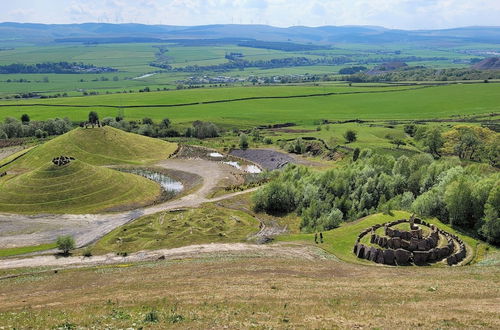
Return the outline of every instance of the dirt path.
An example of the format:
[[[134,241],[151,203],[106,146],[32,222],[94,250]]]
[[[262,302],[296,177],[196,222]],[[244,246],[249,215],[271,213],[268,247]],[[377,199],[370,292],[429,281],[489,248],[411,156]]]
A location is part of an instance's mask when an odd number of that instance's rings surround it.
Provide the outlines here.
[[[42,215],[28,216],[22,215],[0,214],[0,248],[40,245],[53,242],[55,238],[61,235],[70,235],[74,237],[79,248],[96,241],[114,229],[142,216],[174,209],[196,207],[207,202],[215,202],[257,190],[253,189],[234,193],[211,199],[206,196],[215,188],[221,180],[228,179],[236,175],[235,169],[228,165],[205,160],[169,159],[159,163],[158,166],[195,173],[203,177],[203,184],[200,189],[187,196],[161,204],[121,213],[102,214],[66,215]]]
[[[178,248],[135,252],[125,257],[117,255],[113,253],[98,256],[86,257],[80,256],[76,257],[64,257],[51,255],[37,256],[29,258],[17,258],[7,259],[0,261],[0,269],[28,268],[41,267],[52,267],[63,268],[80,267],[149,261],[160,260],[193,258],[213,254],[250,254],[260,256],[266,256],[299,258],[311,260],[322,258],[326,258],[322,250],[315,247],[295,244],[279,244],[264,245],[241,243],[212,243],[214,244],[195,245],[187,246]]]

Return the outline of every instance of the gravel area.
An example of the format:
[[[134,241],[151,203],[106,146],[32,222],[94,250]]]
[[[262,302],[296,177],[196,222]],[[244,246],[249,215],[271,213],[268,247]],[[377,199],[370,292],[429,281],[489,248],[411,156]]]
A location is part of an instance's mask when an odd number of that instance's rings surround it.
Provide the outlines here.
[[[265,169],[270,170],[280,169],[290,163],[298,163],[294,158],[284,153],[269,149],[249,149],[245,150],[235,150],[231,151],[231,155],[245,159],[255,163]]]

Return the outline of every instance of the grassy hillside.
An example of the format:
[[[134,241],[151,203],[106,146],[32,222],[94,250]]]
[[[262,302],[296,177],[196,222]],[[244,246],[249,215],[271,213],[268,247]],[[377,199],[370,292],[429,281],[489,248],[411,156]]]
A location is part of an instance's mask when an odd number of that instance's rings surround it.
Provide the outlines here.
[[[78,128],[73,130],[46,143],[35,148],[6,168],[11,169],[26,169],[31,170],[49,162],[53,158],[61,155],[70,156],[90,164],[97,165],[130,164],[145,164],[158,160],[168,158],[177,148],[177,144],[169,143],[164,141],[126,132],[110,127],[105,127],[92,129]]]
[[[66,116],[73,120],[85,120],[90,110],[96,110],[101,117],[116,116],[120,107],[133,104],[133,108],[124,108],[125,117],[129,120],[150,117],[158,121],[166,117],[179,124],[201,120],[212,121],[222,125],[230,125],[244,127],[266,124],[292,122],[305,125],[321,119],[336,120],[362,119],[369,120],[381,120],[404,119],[408,120],[446,118],[458,116],[495,113],[500,111],[500,84],[449,85],[416,89],[405,87],[351,87],[338,85],[313,87],[295,86],[280,87],[201,89],[197,90],[86,97],[33,101],[4,101],[0,111],[0,118],[11,116],[18,118],[24,113],[28,113],[33,119],[43,119]],[[246,100],[222,103],[201,104],[172,107],[161,106],[184,103],[193,103],[249,97],[290,96],[301,96],[301,97],[273,99]],[[309,94],[331,92],[344,93],[328,96],[302,97]],[[20,107],[21,104],[32,105]]]
[[[8,175],[0,180],[0,212],[19,213],[81,213],[102,211],[121,207],[139,206],[153,202],[162,193],[159,185],[145,178],[138,176],[102,167],[93,166],[78,160],[74,160],[69,165],[59,166],[48,163],[36,170],[16,176]]]
[[[400,211],[396,211],[393,216],[382,214],[375,214],[354,222],[343,223],[339,228],[323,233],[324,237],[324,243],[319,246],[344,261],[356,263],[373,264],[371,262],[357,258],[352,251],[356,239],[360,232],[376,224],[380,224],[404,218],[408,218],[412,215],[407,212]],[[435,218],[425,220],[433,224],[446,231],[457,235],[473,250],[474,258],[470,257],[476,261],[483,257],[486,249],[491,249],[484,243],[474,239],[457,231]],[[281,241],[301,241],[314,243],[314,234],[293,234],[277,237]]]
[[[142,250],[150,250],[165,248],[174,248],[187,245],[210,243],[226,243],[243,241],[250,235],[259,231],[259,223],[255,218],[245,212],[219,207],[212,204],[206,204],[199,208],[173,212],[164,212],[137,219],[131,223],[116,229],[97,242],[93,249],[93,253],[110,252],[134,252]]]

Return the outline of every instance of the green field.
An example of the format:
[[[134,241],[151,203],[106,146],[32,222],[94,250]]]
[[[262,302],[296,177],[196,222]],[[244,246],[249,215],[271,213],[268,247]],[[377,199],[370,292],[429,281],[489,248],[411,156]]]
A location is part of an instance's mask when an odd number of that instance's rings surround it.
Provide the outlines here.
[[[10,116],[18,118],[24,113],[28,113],[33,119],[44,119],[58,117],[67,117],[75,121],[85,120],[89,111],[94,110],[102,117],[115,117],[121,106],[127,120],[149,117],[158,120],[168,117],[176,124],[184,124],[199,120],[211,121],[221,125],[242,127],[289,122],[300,124],[311,124],[322,119],[337,120],[361,119],[368,120],[406,120],[448,118],[455,116],[465,116],[497,113],[500,109],[500,84],[458,84],[416,89],[405,87],[349,87],[344,85],[323,86],[249,87],[160,92],[149,93],[112,95],[31,101],[3,101],[0,110],[0,116],[4,118]],[[290,98],[249,100],[222,103],[202,104],[171,107],[166,106],[184,103],[192,103],[253,97],[269,97],[271,96],[284,96]],[[341,93],[361,92],[357,94],[341,94],[337,95],[291,98],[309,94],[323,94],[328,92]]]

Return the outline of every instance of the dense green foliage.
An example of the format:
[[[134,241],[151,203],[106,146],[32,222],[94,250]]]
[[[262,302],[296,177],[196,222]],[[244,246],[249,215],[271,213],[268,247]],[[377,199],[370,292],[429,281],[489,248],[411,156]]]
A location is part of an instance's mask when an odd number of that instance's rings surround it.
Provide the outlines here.
[[[76,244],[74,238],[70,236],[59,236],[57,239],[56,244],[58,249],[62,251],[62,253],[67,255],[71,250],[75,249]]]
[[[297,166],[289,166],[270,184],[255,194],[255,209],[272,213],[283,213],[295,211],[302,216],[301,228],[305,231],[326,230],[336,227],[344,220],[354,220],[376,212],[394,209],[411,210],[422,216],[435,216],[455,227],[476,232],[492,243],[500,244],[498,228],[500,208],[500,174],[486,165],[472,165],[463,167],[457,158],[435,160],[428,154],[419,154],[409,158],[403,155],[397,159],[387,155],[371,154],[371,150],[362,150],[358,160],[323,173],[314,172],[306,168]]]
[[[3,123],[0,123],[0,139],[30,137],[35,137],[40,138],[55,135],[60,135],[70,131],[74,127],[68,118],[60,119],[61,118],[50,119],[43,121],[30,121],[28,116],[23,114],[23,120],[21,121],[11,117],[6,118]]]
[[[347,80],[354,82],[371,82],[394,81],[448,81],[471,80],[479,80],[500,79],[500,71],[496,70],[480,70],[456,68],[439,69],[416,67],[406,67],[406,68],[374,75],[370,75],[363,73],[358,73],[344,77]]]
[[[14,64],[0,66],[0,74],[10,74],[29,73],[31,74],[48,73],[67,74],[90,73],[116,72],[118,70],[111,68],[100,68],[93,65],[80,63],[75,63],[61,62],[53,63],[45,62],[47,63],[33,64],[22,64],[18,63]]]

